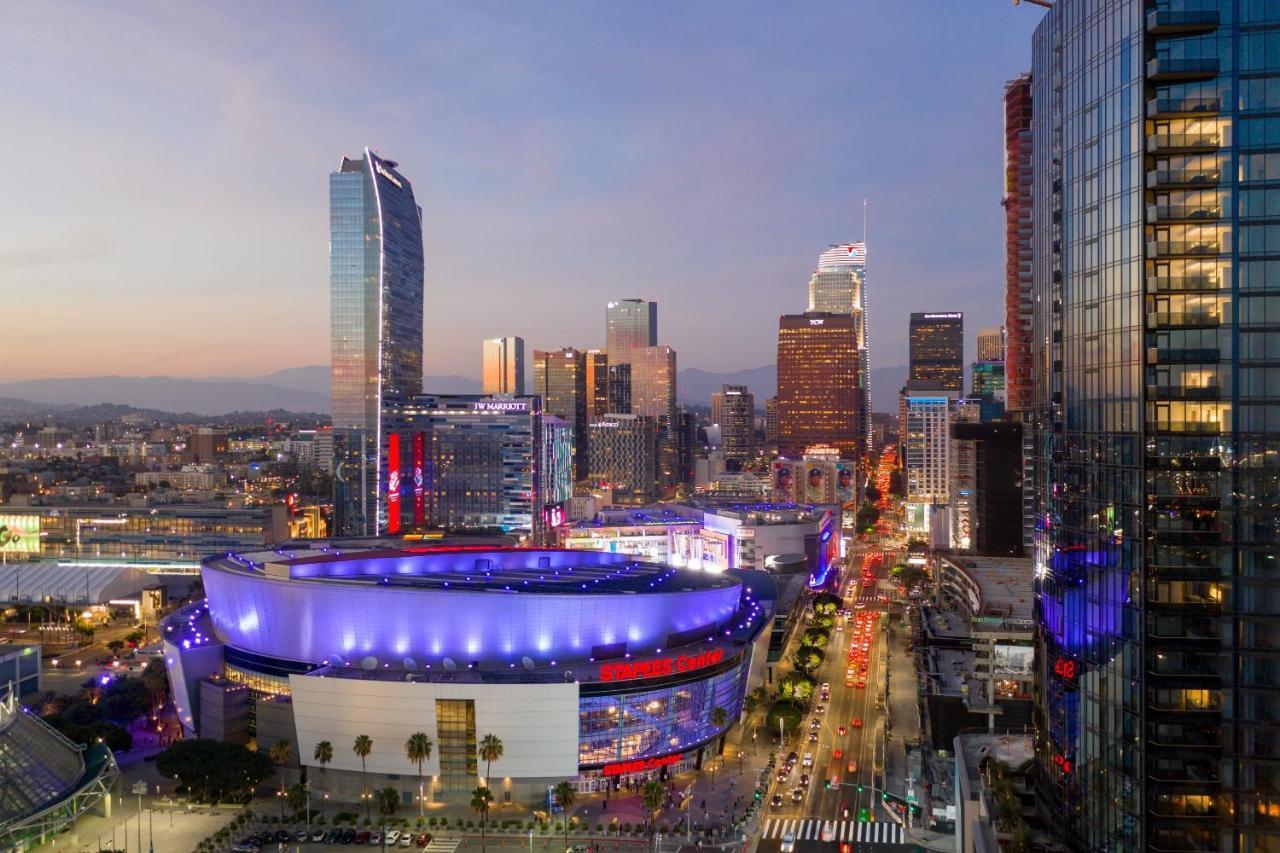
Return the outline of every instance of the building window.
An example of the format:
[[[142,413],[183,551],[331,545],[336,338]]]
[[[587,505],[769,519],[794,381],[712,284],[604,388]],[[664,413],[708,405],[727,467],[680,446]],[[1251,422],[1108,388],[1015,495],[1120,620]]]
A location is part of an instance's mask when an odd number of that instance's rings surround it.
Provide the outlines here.
[[[477,745],[474,700],[436,699],[437,745],[439,752],[441,786],[445,792],[463,792],[472,790],[477,783],[478,768],[477,761]]]

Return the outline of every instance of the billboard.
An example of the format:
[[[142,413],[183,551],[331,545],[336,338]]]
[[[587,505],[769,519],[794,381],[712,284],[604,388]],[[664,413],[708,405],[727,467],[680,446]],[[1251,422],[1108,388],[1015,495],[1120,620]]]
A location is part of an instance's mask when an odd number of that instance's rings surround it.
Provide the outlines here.
[[[786,460],[782,460],[773,462],[773,501],[780,503],[797,503],[796,494],[794,463]]]
[[[828,485],[834,478],[834,465],[826,462],[810,462],[806,461],[803,465],[805,476],[805,490],[806,502],[813,503],[819,503],[830,502],[827,498]],[[830,465],[832,469],[829,477],[827,469]]]
[[[396,432],[388,435],[388,454],[387,517],[387,532],[394,535],[400,531],[401,521],[400,515],[401,509],[401,469],[400,436]]]
[[[1010,675],[1029,678],[1032,674],[1032,668],[1034,656],[1034,647],[1018,645],[997,644],[993,646],[992,669],[993,674],[1002,675]]]
[[[40,517],[36,515],[14,515],[0,514],[0,527],[5,529],[0,535],[0,550],[8,554],[37,554],[40,550]]]
[[[842,460],[835,463],[835,479],[836,499],[842,504],[847,504],[856,501],[856,476],[854,463]]]

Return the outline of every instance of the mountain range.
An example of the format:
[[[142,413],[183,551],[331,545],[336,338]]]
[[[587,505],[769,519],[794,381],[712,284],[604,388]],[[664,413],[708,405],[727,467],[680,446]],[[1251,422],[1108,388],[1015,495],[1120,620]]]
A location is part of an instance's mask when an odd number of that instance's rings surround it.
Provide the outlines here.
[[[168,412],[213,416],[231,412],[280,410],[303,413],[327,413],[329,409],[329,367],[320,365],[284,369],[258,377],[222,377],[198,378],[102,376],[40,379],[0,382],[0,414],[60,407],[111,404]],[[710,372],[690,367],[678,373],[679,400],[688,405],[709,406],[710,394],[725,384],[745,384],[755,395],[759,407],[776,392],[776,365],[730,372]],[[871,374],[873,410],[896,412],[896,393],[905,381],[907,367],[898,366],[873,369]],[[482,389],[479,380],[458,375],[428,375],[422,379],[425,391],[439,393],[477,393]]]

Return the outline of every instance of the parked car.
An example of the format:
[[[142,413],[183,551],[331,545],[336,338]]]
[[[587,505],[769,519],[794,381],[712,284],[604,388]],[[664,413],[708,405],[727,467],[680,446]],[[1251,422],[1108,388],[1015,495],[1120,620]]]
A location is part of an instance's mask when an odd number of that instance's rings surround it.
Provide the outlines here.
[[[401,833],[395,829],[389,829],[385,831],[386,838],[385,841],[388,846],[395,845],[398,841]]]
[[[370,831],[362,830],[355,833],[353,840],[355,844],[360,845],[368,844],[371,836]]]

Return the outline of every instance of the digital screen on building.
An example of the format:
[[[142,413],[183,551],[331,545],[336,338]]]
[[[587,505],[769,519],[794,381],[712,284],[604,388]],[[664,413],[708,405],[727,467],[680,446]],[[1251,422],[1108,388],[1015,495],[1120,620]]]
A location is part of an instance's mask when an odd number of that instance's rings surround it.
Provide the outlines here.
[[[1034,656],[1034,648],[1029,646],[997,644],[993,647],[992,670],[994,674],[1030,677],[1032,673],[1032,668]]]
[[[564,525],[567,521],[567,514],[563,503],[548,504],[544,509],[544,522],[547,527],[558,527]]]
[[[34,554],[40,552],[40,519],[38,515],[0,515],[0,550],[9,553]]]

